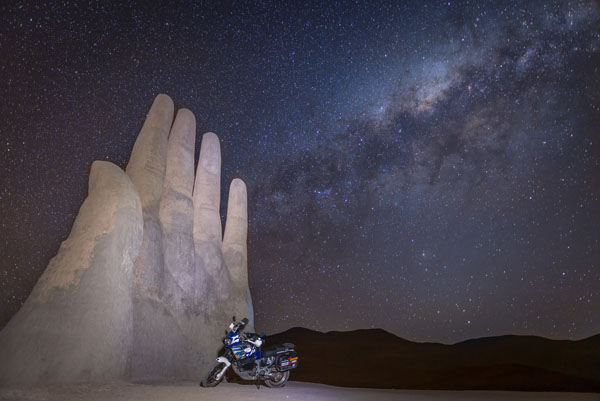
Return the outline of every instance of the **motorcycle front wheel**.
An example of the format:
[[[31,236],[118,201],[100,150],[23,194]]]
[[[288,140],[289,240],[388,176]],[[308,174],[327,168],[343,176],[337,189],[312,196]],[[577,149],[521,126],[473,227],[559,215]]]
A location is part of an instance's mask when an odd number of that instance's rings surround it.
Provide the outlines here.
[[[272,388],[283,387],[287,381],[290,375],[290,370],[283,372],[276,372],[270,377],[265,379],[265,382],[264,380],[266,386]]]
[[[225,369],[227,365],[222,362],[218,362],[204,375],[201,381],[201,387],[214,387],[220,383],[223,379],[225,375],[223,373],[219,379],[217,379],[217,375]]]

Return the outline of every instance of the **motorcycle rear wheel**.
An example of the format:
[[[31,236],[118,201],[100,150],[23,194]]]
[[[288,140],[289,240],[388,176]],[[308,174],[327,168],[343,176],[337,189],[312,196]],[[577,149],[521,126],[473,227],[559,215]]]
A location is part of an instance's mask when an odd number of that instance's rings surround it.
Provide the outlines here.
[[[221,375],[220,379],[217,380],[217,375],[225,369],[227,365],[221,362],[218,362],[204,375],[201,381],[201,387],[214,387],[218,385],[223,379],[225,375]]]
[[[289,369],[288,371],[282,372],[275,372],[273,376],[269,378],[266,378],[264,382],[267,387],[272,388],[283,387],[289,378],[290,373]]]

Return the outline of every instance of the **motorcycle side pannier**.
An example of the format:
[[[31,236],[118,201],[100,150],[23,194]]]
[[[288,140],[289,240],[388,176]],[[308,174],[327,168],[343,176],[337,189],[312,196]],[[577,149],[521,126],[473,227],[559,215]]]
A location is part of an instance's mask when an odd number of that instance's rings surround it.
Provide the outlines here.
[[[279,371],[286,371],[297,367],[298,363],[298,355],[296,351],[289,351],[277,357],[276,368]]]

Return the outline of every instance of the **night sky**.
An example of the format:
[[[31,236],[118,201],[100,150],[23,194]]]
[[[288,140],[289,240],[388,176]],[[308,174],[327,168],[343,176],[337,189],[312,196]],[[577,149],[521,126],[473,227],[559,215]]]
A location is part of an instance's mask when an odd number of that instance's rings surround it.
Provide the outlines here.
[[[16,312],[67,234],[86,195],[89,169],[93,160],[108,160],[124,167],[154,96],[164,92],[197,115],[198,141],[206,130],[219,134],[223,155],[223,190],[234,177],[241,177],[249,187],[249,274],[258,330],[273,333],[298,325],[323,331],[379,327],[410,340],[452,343],[470,338],[506,334],[529,334],[555,338],[577,339],[600,333],[600,4],[589,1],[512,1],[316,2],[299,7],[295,2],[209,4],[199,1],[143,2],[125,5],[101,1],[9,1],[0,4],[0,298],[0,328]]]

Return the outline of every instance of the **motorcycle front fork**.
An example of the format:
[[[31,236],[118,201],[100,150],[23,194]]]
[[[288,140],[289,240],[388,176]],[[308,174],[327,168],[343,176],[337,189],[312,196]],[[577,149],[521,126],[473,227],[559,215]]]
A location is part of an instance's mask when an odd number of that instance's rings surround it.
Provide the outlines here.
[[[217,374],[217,381],[221,380],[221,379],[224,375],[231,365],[231,364],[227,358],[223,357],[219,357],[215,360],[219,363],[223,363],[227,366],[225,368],[221,370],[222,371]]]

